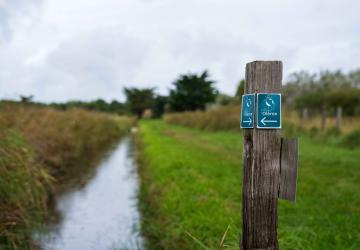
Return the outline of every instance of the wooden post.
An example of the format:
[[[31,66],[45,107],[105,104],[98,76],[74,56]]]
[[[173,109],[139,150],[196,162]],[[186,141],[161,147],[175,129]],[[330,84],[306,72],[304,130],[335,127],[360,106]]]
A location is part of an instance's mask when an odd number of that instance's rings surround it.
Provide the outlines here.
[[[307,108],[303,108],[302,111],[302,118],[304,121],[308,119],[308,109]]]
[[[321,129],[322,131],[325,130],[326,126],[326,123],[327,113],[324,107],[322,107],[321,110]]]
[[[243,197],[242,201],[243,207],[243,232],[241,246],[242,250],[273,250],[278,249],[277,228],[278,223],[277,216],[277,202],[279,193],[280,177],[281,141],[279,129],[256,129],[256,118],[254,129],[244,129],[243,134],[244,138],[243,157]],[[246,69],[245,94],[256,93],[269,93],[273,92],[277,93],[281,93],[282,71],[282,62],[278,61],[256,61],[247,64]],[[257,116],[255,110],[255,118]]]
[[[336,120],[336,127],[339,131],[341,129],[342,121],[342,107],[340,106],[337,107]]]
[[[307,108],[303,108],[301,114],[301,118],[300,116],[301,120],[300,125],[303,129],[304,126],[302,125],[306,124],[306,123],[308,119],[308,110]]]

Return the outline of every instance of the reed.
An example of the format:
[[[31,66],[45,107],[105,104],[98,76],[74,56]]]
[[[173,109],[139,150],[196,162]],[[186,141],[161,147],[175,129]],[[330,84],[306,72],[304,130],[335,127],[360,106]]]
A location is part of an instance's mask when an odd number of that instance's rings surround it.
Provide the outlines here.
[[[81,110],[58,111],[50,108],[42,108],[26,105],[19,105],[0,103],[0,249],[32,249],[31,233],[34,227],[42,221],[47,211],[49,195],[71,175],[75,174],[74,168],[79,164],[75,164],[104,152],[106,146],[119,139],[135,121],[131,118]]]

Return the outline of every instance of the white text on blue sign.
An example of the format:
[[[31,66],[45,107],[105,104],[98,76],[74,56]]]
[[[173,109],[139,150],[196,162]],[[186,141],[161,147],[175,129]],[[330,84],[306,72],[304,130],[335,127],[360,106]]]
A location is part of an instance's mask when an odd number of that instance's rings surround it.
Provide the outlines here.
[[[279,93],[258,93],[257,96],[257,128],[268,129],[280,129],[281,127],[281,94]]]
[[[241,119],[241,128],[254,128],[254,122],[255,102],[255,94],[245,94],[247,95],[242,95],[242,100]]]

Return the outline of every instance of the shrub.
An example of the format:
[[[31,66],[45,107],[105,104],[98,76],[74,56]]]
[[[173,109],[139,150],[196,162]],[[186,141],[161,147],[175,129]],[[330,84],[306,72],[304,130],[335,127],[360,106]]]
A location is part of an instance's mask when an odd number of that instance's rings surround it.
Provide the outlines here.
[[[360,129],[357,129],[353,131],[344,136],[342,140],[341,139],[341,144],[347,147],[352,148],[356,148],[360,147]]]
[[[325,131],[325,135],[328,136],[333,137],[337,137],[341,135],[341,131],[337,128],[335,127],[331,127],[333,128],[330,128]]]

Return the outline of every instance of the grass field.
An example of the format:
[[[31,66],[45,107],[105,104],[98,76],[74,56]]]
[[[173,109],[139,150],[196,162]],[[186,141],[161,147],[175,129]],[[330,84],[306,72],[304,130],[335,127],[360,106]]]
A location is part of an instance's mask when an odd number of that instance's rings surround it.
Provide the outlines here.
[[[242,135],[238,132],[223,131],[217,132],[205,131],[167,124],[161,121],[142,121],[140,125],[140,133],[138,137],[139,159],[139,170],[142,182],[140,195],[143,218],[142,229],[147,239],[150,249],[238,249],[241,230],[242,148]],[[297,200],[295,204],[284,201],[279,201],[279,240],[281,249],[360,249],[360,149],[352,150],[314,143],[308,137],[301,137],[300,142],[300,155]],[[228,227],[224,243],[220,243]]]

